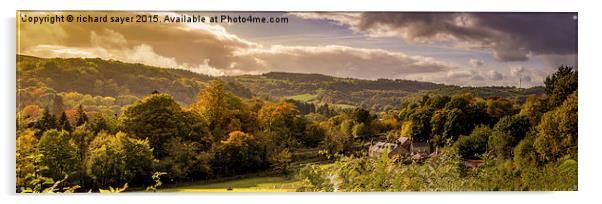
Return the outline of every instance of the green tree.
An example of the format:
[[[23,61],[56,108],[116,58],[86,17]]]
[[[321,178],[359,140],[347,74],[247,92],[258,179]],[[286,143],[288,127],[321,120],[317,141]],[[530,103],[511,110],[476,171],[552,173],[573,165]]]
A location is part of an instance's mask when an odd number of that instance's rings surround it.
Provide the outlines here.
[[[352,134],[354,138],[359,139],[364,139],[370,136],[370,130],[365,123],[361,123],[354,125],[352,129]]]
[[[240,131],[235,131],[228,134],[228,138],[220,143],[215,151],[215,157],[212,163],[217,172],[221,173],[223,175],[234,175],[254,172],[266,168],[266,153],[254,136]]]
[[[362,108],[355,108],[352,113],[351,117],[355,122],[360,123],[369,124],[369,123],[371,119],[370,112]]]
[[[75,146],[70,141],[68,132],[64,131],[59,131],[52,129],[44,132],[39,142],[39,151],[42,156],[40,165],[48,167],[43,173],[47,177],[53,178],[55,180],[61,180],[67,175],[71,176],[76,172],[78,167],[77,163],[77,154]]]
[[[52,129],[57,129],[57,122],[56,117],[52,114],[50,113],[48,108],[45,108],[42,117],[32,126],[40,131],[37,133],[37,137],[38,136],[42,135],[45,131]]]
[[[16,185],[19,187],[23,187],[28,185],[28,175],[33,175],[40,168],[35,159],[38,154],[39,156],[38,147],[38,140],[36,136],[34,131],[30,129],[24,129],[17,134],[16,145]]]
[[[88,122],[88,117],[85,111],[84,110],[82,105],[81,104],[77,107],[76,118],[75,126],[78,126],[83,125],[83,124]]]
[[[529,119],[524,116],[518,115],[508,116],[501,119],[494,127],[490,138],[488,143],[488,147],[497,157],[505,159],[512,158],[513,152],[513,148],[524,138],[526,134],[531,128],[530,124]]]
[[[535,149],[543,161],[552,161],[564,155],[568,154],[575,159],[577,155],[577,145],[578,137],[577,133],[578,129],[578,103],[577,90],[564,101],[562,105],[553,110],[547,112],[542,116],[541,121],[536,128],[538,133],[535,139]]]
[[[514,149],[514,163],[520,168],[522,168],[528,166],[533,166],[537,164],[538,159],[536,150],[534,146],[534,140],[536,132],[534,131],[530,131],[524,139],[520,141],[516,147]]]
[[[152,173],[152,168],[154,161],[152,150],[147,140],[142,140],[131,138],[124,133],[119,132],[115,135],[102,132],[91,142],[86,162],[87,172],[95,182],[97,188],[105,188],[111,186],[120,186],[129,183],[138,183],[149,178]]]
[[[63,111],[60,118],[58,122],[58,129],[63,130],[70,132],[72,131],[72,128],[68,119],[65,112]]]
[[[538,124],[543,114],[547,109],[544,97],[537,95],[530,95],[526,100],[521,109],[519,114],[528,117],[534,126]]]
[[[544,89],[547,96],[550,107],[555,107],[559,105],[572,93],[577,90],[578,84],[578,76],[577,71],[573,69],[573,67],[564,66],[560,66],[556,72],[550,76],[546,77],[545,82],[544,80],[545,87]]]
[[[417,111],[409,117],[411,122],[409,135],[412,140],[416,142],[424,142],[428,141],[431,131],[430,120],[431,122],[432,112],[429,110],[424,108],[420,108],[415,110]]]
[[[316,147],[321,143],[319,142],[323,141],[326,133],[325,129],[318,124],[314,122],[312,122],[307,125],[306,125],[304,133],[302,139],[301,137],[301,142],[307,147]]]
[[[468,159],[474,159],[478,158],[477,154],[478,155],[485,153],[487,149],[488,140],[492,133],[491,129],[486,125],[480,125],[473,129],[470,135],[466,136],[460,136],[456,142],[455,141],[454,147],[457,148],[458,152],[463,158]]]
[[[181,137],[170,139],[167,145],[167,155],[161,160],[159,166],[167,171],[169,177],[180,180],[188,178],[197,179],[207,179],[212,173],[210,163],[212,156],[209,152],[203,151],[202,145],[197,142],[184,141]]]
[[[89,146],[95,135],[94,133],[90,128],[90,124],[84,123],[83,125],[76,127],[74,131],[71,134],[71,143],[74,144],[76,151],[76,158],[78,162],[77,169],[77,178],[80,184],[83,188],[87,188],[88,186],[86,182],[87,178],[86,169],[86,161],[87,159]]]
[[[458,108],[453,109],[445,111],[445,122],[443,126],[443,137],[446,139],[450,139],[453,141],[455,141],[459,135],[464,134],[464,135],[469,133],[473,127],[473,125],[469,118],[467,114]]]
[[[182,111],[180,106],[175,102],[173,98],[169,95],[161,93],[162,94],[152,94],[142,99],[137,101],[133,104],[123,108],[123,113],[120,117],[121,127],[126,133],[138,138],[143,139],[148,138],[151,146],[154,150],[155,157],[162,158],[165,153],[165,149],[164,145],[167,143],[168,139],[180,136],[180,129],[179,125],[181,117],[180,116]]]

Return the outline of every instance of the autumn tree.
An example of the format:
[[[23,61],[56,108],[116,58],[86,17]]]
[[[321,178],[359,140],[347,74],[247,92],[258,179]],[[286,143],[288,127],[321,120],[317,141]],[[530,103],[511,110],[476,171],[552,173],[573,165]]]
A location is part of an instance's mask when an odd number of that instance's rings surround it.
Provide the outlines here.
[[[224,82],[217,80],[213,80],[208,82],[203,90],[198,94],[196,102],[191,105],[192,110],[198,113],[208,124],[209,128],[217,141],[221,140],[225,134],[231,131],[243,130],[243,125],[254,125],[248,120],[250,119],[247,111],[241,99],[225,89],[225,85]]]
[[[258,111],[258,120],[263,130],[273,137],[272,141],[278,146],[286,147],[290,146],[294,146],[299,142],[298,139],[302,137],[303,132],[305,128],[305,121],[300,117],[298,109],[292,104],[285,102],[281,102],[279,103],[267,103]]]

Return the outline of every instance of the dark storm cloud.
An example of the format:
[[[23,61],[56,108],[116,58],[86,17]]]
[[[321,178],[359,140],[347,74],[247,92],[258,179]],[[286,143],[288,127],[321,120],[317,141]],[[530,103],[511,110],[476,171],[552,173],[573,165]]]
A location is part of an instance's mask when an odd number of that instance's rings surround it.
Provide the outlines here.
[[[497,59],[503,61],[526,61],[533,55],[564,55],[577,53],[577,28],[576,13],[426,13],[398,12],[394,13],[384,12],[368,12],[345,18],[337,17],[336,13],[311,15],[305,14],[299,16],[303,18],[314,19],[327,19],[349,25],[354,31],[366,33],[371,36],[390,37],[400,37],[408,41],[423,42],[448,41],[455,42],[455,46],[491,50]]]

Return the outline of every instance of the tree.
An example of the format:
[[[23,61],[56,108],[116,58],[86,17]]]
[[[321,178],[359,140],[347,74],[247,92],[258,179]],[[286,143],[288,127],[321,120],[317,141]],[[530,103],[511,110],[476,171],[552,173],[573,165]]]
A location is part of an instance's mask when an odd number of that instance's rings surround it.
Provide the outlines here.
[[[444,108],[447,103],[451,100],[451,97],[447,96],[436,95],[428,97],[428,99],[425,104],[426,107],[433,109],[440,109]]]
[[[488,123],[493,125],[503,117],[514,114],[513,102],[503,98],[491,98],[486,100],[486,112],[491,118],[491,123]]]
[[[526,100],[521,109],[519,114],[528,117],[531,122],[534,126],[538,124],[543,114],[547,109],[544,97],[537,95],[530,95]]]
[[[88,188],[86,181],[87,177],[86,172],[86,162],[88,154],[89,145],[94,138],[95,134],[90,128],[90,124],[84,123],[84,124],[75,128],[71,135],[71,143],[74,144],[76,151],[76,157],[78,162],[77,171],[77,179],[79,179],[80,184],[84,188]]]
[[[263,169],[266,167],[266,152],[260,145],[254,136],[240,131],[236,131],[229,133],[227,139],[220,143],[215,151],[215,157],[212,163],[217,172],[221,173],[223,175],[234,175],[248,173]]]
[[[319,151],[329,159],[333,159],[336,154],[344,151],[348,147],[351,142],[351,135],[342,133],[339,129],[334,127],[330,126],[326,128],[326,134],[324,140],[321,142],[320,147],[321,151]]]
[[[325,132],[324,128],[323,128],[318,124],[314,122],[312,122],[305,126],[305,130],[302,139],[301,137],[301,141],[305,147],[317,147],[324,138],[326,133]]]
[[[501,119],[494,127],[490,138],[488,144],[488,148],[499,158],[507,159],[512,158],[513,152],[513,148],[524,138],[526,134],[530,129],[530,123],[527,117],[516,114],[518,115],[508,116]]]
[[[366,123],[361,123],[354,125],[352,129],[352,134],[354,137],[355,138],[360,139],[364,139],[370,136],[370,129],[364,124]]]
[[[197,143],[198,147],[204,150],[208,150],[213,143],[214,139],[208,126],[207,122],[197,113],[193,111],[183,111],[179,116],[178,122],[178,126],[179,136],[182,137],[183,141]]]
[[[72,128],[65,112],[63,111],[60,118],[58,122],[58,129],[63,130],[70,132],[72,131]]]
[[[152,94],[130,105],[123,108],[123,113],[120,117],[121,127],[125,132],[137,138],[144,139],[148,138],[151,146],[154,150],[155,157],[162,158],[165,153],[165,149],[164,145],[167,143],[168,139],[180,136],[180,116],[182,111],[181,108],[170,95],[161,93],[159,94]]]
[[[51,112],[55,115],[57,115],[64,111],[64,105],[63,98],[59,95],[54,95],[54,98],[52,100],[52,110]]]
[[[102,131],[106,131],[110,133],[116,133],[117,131],[118,122],[116,116],[110,116],[106,115],[103,113],[96,113],[93,117],[90,123],[90,127],[94,132],[96,134]]]
[[[362,108],[355,108],[352,113],[351,117],[355,122],[360,123],[369,124],[371,117],[369,111],[366,110]]]
[[[84,110],[82,105],[80,104],[77,109],[76,116],[76,121],[75,126],[78,126],[83,125],[83,124],[88,122],[88,118],[87,115]]]
[[[68,132],[64,131],[59,131],[52,129],[44,132],[39,142],[39,149],[42,156],[41,165],[48,167],[43,173],[46,176],[54,179],[55,180],[61,180],[67,175],[72,176],[76,171],[78,166],[77,163],[76,147],[70,142]]]
[[[463,158],[468,159],[475,159],[479,155],[485,153],[487,149],[488,140],[492,132],[490,128],[486,125],[480,125],[473,129],[469,136],[460,136],[456,142],[455,141],[454,147],[457,148],[458,152]]]
[[[427,142],[429,138],[431,132],[430,119],[431,121],[432,112],[429,110],[424,108],[420,108],[415,110],[417,111],[409,117],[411,122],[410,125],[409,135],[412,140],[416,142]]]
[[[555,107],[559,105],[572,93],[577,90],[578,84],[578,75],[576,70],[573,70],[573,67],[564,66],[560,66],[557,72],[550,76],[546,77],[544,82],[545,86],[544,90],[546,95],[548,96],[548,100],[550,107]]]
[[[553,110],[547,112],[542,116],[541,121],[536,128],[538,133],[535,139],[534,145],[537,152],[543,161],[553,161],[564,155],[569,155],[572,157],[576,158],[577,154],[578,128],[578,103],[577,90],[564,101],[562,105]]]
[[[247,122],[235,116],[246,113],[246,110],[240,98],[237,97],[230,92],[225,90],[225,84],[221,81],[217,80],[213,80],[208,82],[204,89],[198,93],[197,101],[190,107],[208,122],[209,128],[217,141],[221,140],[225,134],[229,132],[229,131],[242,130],[241,125]]]
[[[302,137],[305,129],[305,123],[304,119],[300,117],[298,109],[292,104],[285,102],[278,103],[267,103],[258,111],[258,121],[263,130],[272,136],[278,137],[273,139],[273,140],[277,146],[286,147],[296,146],[299,141]]]
[[[202,146],[197,142],[184,141],[181,137],[170,139],[166,147],[167,149],[167,155],[161,160],[159,165],[163,167],[168,174],[168,176],[177,179],[184,179],[188,178],[199,179],[206,179],[212,174],[210,164],[212,156],[209,152],[203,151]]]
[[[274,170],[280,173],[287,174],[291,163],[293,161],[292,156],[292,155],[288,149],[287,147],[276,154],[272,154],[270,158],[270,162],[272,166],[273,170]]]
[[[514,163],[520,168],[522,168],[526,166],[532,166],[536,164],[538,160],[537,155],[536,149],[534,147],[534,137],[535,131],[530,131],[524,139],[520,141],[513,151],[514,151]]]
[[[95,182],[97,188],[105,188],[109,186],[120,186],[129,183],[133,183],[140,182],[149,178],[152,172],[152,166],[154,162],[154,158],[152,153],[152,149],[147,140],[142,140],[131,138],[124,133],[119,132],[115,135],[102,132],[91,142],[86,162],[87,172]]]
[[[455,141],[459,135],[464,134],[464,135],[470,133],[471,129],[473,128],[473,124],[467,114],[458,108],[453,109],[445,111],[445,122],[443,126],[443,138],[448,139]]]
[[[24,186],[28,185],[28,175],[32,175],[40,169],[40,165],[36,163],[36,156],[39,155],[38,148],[38,140],[36,136],[34,131],[30,129],[26,129],[19,132],[17,136],[16,143],[16,186]]]
[[[45,108],[41,118],[34,124],[34,128],[39,130],[38,134],[37,132],[37,136],[38,136],[42,135],[45,131],[52,129],[57,129],[57,124],[56,117],[52,114],[50,113],[48,108]]]

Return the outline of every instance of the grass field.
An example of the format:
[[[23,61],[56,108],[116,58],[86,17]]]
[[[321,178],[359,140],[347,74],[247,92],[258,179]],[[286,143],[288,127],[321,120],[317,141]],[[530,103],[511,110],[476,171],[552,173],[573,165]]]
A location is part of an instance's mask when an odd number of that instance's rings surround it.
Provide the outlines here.
[[[292,180],[285,179],[284,177],[279,177],[254,177],[231,181],[216,183],[209,184],[193,185],[178,187],[160,189],[161,192],[294,192],[300,184],[300,181]],[[232,187],[232,191],[227,191],[228,187]]]
[[[317,99],[318,95],[310,94],[302,94],[298,95],[290,96],[286,97],[286,98],[295,100],[305,102],[309,102]]]

